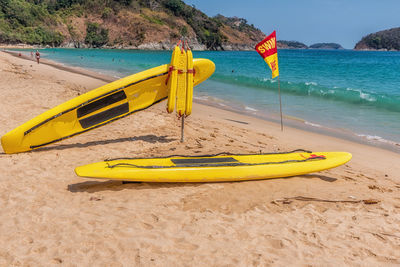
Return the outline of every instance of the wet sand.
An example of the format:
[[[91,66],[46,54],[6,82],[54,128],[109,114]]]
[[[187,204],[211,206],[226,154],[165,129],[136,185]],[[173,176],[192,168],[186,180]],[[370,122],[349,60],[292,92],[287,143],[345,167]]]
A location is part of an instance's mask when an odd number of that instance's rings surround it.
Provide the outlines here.
[[[299,265],[332,266],[338,265],[373,266],[380,265],[391,266],[400,265],[400,196],[400,154],[374,147],[289,127],[282,134],[279,124],[195,103],[192,117],[186,118],[185,143],[180,143],[180,122],[175,115],[164,112],[166,103],[162,102],[146,110],[86,133],[31,152],[9,155],[0,153],[0,236],[0,265],[43,266],[60,264],[68,266],[172,266],[219,266],[223,265],[246,266],[272,265],[277,266]],[[231,183],[180,184],[153,183],[131,183],[79,178],[74,173],[74,167],[111,158],[137,156],[149,157],[176,154],[198,155],[223,152],[247,153],[289,151],[300,148],[315,151],[347,151],[353,153],[353,159],[346,165],[319,173],[289,178]],[[105,81],[77,70],[73,72],[24,59],[0,52],[0,136],[35,116],[69,99],[102,85]]]

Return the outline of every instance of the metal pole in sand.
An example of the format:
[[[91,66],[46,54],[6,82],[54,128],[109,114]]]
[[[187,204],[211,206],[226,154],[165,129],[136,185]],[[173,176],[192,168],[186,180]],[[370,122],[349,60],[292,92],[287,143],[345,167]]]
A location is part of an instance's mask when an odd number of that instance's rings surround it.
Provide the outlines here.
[[[280,108],[280,113],[281,127],[281,131],[283,131],[283,123],[282,108],[281,94],[280,85],[280,80],[278,75],[278,92],[279,96]]]
[[[181,120],[181,143],[185,142],[184,141],[184,125],[185,115],[182,115]]]

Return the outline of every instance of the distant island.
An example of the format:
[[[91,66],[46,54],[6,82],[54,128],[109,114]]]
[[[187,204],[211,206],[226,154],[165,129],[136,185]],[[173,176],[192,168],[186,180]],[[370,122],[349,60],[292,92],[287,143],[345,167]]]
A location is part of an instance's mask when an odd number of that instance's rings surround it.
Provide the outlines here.
[[[334,43],[315,43],[317,44],[310,45],[309,48],[312,49],[344,49],[340,44]]]
[[[340,44],[334,43],[318,43],[308,46],[306,44],[296,41],[291,41],[279,40],[277,43],[278,48],[283,49],[344,49]]]
[[[391,50],[400,51],[400,27],[397,28],[394,28],[377,32],[376,33],[372,33],[364,37],[356,44],[354,49],[359,50]]]
[[[277,42],[277,47],[281,49],[306,49],[309,47],[303,43],[296,41],[290,41],[280,40],[278,41]]]
[[[229,18],[220,15],[209,17],[201,11],[192,6],[186,5],[182,0],[112,0],[104,1],[82,0],[65,0],[61,1],[47,0],[12,0],[0,4],[0,43],[7,44],[24,44],[57,47],[70,47],[80,48],[93,47],[161,50],[170,49],[182,38],[188,40],[192,48],[198,50],[253,50],[256,43],[262,40],[265,34],[253,25],[249,25],[245,19],[235,17]]]

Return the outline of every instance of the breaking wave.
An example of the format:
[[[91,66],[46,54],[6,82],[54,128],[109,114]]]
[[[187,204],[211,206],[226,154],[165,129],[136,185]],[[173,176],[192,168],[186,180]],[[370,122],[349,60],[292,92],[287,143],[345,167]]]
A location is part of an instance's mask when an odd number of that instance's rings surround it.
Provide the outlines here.
[[[343,102],[356,105],[364,105],[391,111],[400,112],[400,95],[390,95],[378,93],[356,88],[326,87],[314,82],[304,82],[300,83],[281,81],[281,90],[283,93],[301,96],[305,96],[314,97],[327,100]],[[258,78],[242,76],[228,76],[220,74],[214,74],[212,79],[221,82],[241,86],[239,85],[265,90],[276,91],[278,86],[275,80],[264,78]]]

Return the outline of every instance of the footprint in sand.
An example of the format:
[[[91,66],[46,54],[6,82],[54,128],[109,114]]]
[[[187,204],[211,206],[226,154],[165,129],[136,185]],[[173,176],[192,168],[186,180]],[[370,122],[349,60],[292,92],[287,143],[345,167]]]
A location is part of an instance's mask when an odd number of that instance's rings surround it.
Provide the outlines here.
[[[53,263],[56,264],[60,264],[64,261],[62,259],[58,258],[53,258]]]
[[[198,245],[190,243],[186,241],[182,238],[177,238],[179,239],[175,239],[175,246],[178,248],[188,250],[194,251],[192,250],[196,250],[200,247]]]
[[[394,191],[391,189],[389,189],[381,187],[374,185],[369,185],[368,188],[372,190],[376,190],[380,192],[388,192],[390,193]]]
[[[154,229],[154,228],[151,224],[147,223],[142,223],[142,225],[145,229],[150,230]]]
[[[355,181],[355,179],[349,176],[342,176],[342,178],[345,178],[343,179],[348,180]]]
[[[277,239],[270,239],[269,241],[268,239],[268,243],[272,246],[272,248],[276,249],[280,249],[284,248],[284,245],[282,241]]]

